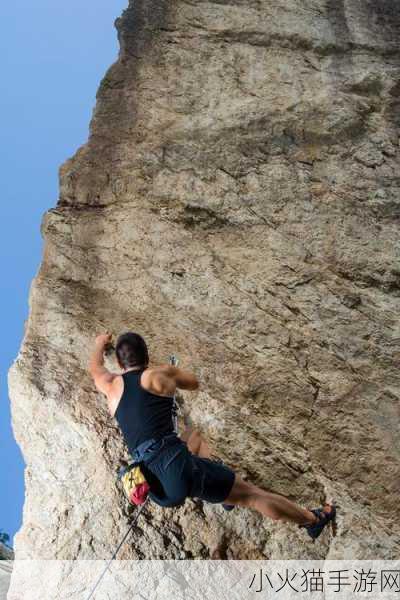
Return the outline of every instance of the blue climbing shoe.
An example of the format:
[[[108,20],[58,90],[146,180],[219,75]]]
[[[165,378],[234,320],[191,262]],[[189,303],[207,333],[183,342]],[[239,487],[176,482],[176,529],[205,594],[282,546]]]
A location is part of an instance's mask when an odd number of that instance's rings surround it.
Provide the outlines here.
[[[331,522],[333,523],[336,517],[336,506],[332,503],[328,503],[326,504],[332,508],[329,512],[323,510],[323,508],[311,509],[310,510],[318,519],[318,521],[314,523],[300,526],[305,528],[309,536],[314,540],[318,538],[321,534],[325,527],[327,525]]]
[[[234,505],[226,504],[222,503],[222,506],[225,511],[230,511],[234,509]]]

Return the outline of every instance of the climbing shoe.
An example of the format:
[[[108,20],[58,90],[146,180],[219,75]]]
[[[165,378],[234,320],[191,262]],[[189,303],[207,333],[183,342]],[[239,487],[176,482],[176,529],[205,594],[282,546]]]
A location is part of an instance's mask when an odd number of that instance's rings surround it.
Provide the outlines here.
[[[327,525],[331,522],[334,522],[336,515],[336,508],[334,504],[330,504],[331,509],[328,513],[321,508],[311,509],[310,510],[318,519],[318,521],[314,523],[300,526],[305,528],[309,536],[314,540],[318,538],[321,534],[325,527]]]

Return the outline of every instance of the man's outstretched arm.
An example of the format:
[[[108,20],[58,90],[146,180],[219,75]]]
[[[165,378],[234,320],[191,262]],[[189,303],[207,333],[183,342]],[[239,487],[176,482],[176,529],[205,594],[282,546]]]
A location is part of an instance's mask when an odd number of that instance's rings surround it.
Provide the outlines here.
[[[95,343],[95,347],[91,355],[89,363],[88,370],[94,381],[96,388],[105,395],[110,395],[112,388],[112,384],[116,376],[116,375],[107,370],[104,364],[104,352],[105,348],[111,341],[111,334],[102,334],[96,337]]]
[[[173,377],[175,381],[177,389],[190,390],[197,390],[199,387],[199,382],[195,374],[191,372],[187,371],[181,369],[171,365],[169,368],[169,375]]]

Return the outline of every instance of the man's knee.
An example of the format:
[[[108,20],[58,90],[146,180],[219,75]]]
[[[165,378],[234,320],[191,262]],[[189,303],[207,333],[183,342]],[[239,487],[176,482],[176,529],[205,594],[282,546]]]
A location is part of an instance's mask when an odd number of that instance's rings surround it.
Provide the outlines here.
[[[181,432],[179,438],[186,443],[187,443],[190,436],[193,430],[190,428],[188,428]]]
[[[189,451],[193,454],[198,454],[201,446],[202,441],[202,437],[200,432],[199,431],[194,429],[190,433],[186,441]]]

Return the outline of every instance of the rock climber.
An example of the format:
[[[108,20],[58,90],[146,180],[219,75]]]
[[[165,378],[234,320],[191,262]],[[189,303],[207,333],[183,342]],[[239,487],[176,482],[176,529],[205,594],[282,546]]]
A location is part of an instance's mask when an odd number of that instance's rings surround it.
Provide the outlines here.
[[[95,346],[89,362],[89,371],[97,389],[107,397],[109,414],[116,419],[132,457],[141,464],[141,468],[150,486],[149,498],[162,507],[181,506],[187,497],[198,498],[211,503],[222,503],[226,509],[236,506],[251,508],[274,520],[296,523],[300,527],[304,527],[311,538],[316,539],[327,525],[335,519],[336,509],[332,501],[328,502],[321,508],[310,509],[302,508],[281,495],[267,491],[241,478],[230,468],[221,461],[212,460],[210,450],[207,444],[195,430],[180,436],[174,431],[172,414],[175,390],[196,390],[200,387],[197,377],[192,373],[169,364],[149,365],[149,353],[145,340],[138,333],[128,332],[119,336],[115,346],[116,359],[123,373],[112,373],[104,367],[104,353],[113,341],[109,332],[96,336]]]

